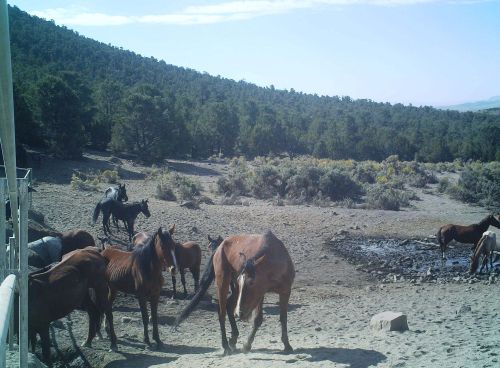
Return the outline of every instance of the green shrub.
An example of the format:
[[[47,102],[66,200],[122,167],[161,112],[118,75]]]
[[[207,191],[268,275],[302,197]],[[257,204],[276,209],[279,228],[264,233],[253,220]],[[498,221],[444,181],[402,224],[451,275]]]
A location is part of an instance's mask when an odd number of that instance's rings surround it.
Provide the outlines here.
[[[70,184],[73,189],[84,191],[98,191],[98,186],[99,182],[95,177],[94,179],[90,178],[82,179],[79,175],[74,173],[72,176]]]
[[[190,200],[200,195],[203,189],[201,183],[198,181],[177,173],[173,173],[166,170],[163,170],[161,174],[155,173],[158,181],[156,189],[156,197],[159,199],[173,201],[178,199],[185,200]]]
[[[99,174],[98,178],[99,182],[103,182],[111,184],[115,184],[118,182],[119,178],[118,171],[116,170],[105,170]]]
[[[404,192],[400,190],[392,188],[388,188],[381,185],[374,185],[368,189],[366,199],[367,205],[371,208],[376,209],[380,209],[398,211],[402,207],[409,206],[409,196]]]

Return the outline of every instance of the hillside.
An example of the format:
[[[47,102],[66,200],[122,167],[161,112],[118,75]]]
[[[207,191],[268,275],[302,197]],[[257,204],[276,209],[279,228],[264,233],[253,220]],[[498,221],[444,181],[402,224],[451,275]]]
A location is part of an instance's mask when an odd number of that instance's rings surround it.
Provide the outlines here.
[[[496,109],[500,108],[500,96],[496,96],[490,98],[486,100],[465,103],[456,105],[446,106],[445,108],[452,110],[456,110],[461,112],[470,111],[478,111],[485,110],[486,113],[490,109]]]
[[[133,154],[144,162],[157,162],[167,157],[205,157],[221,152],[227,156],[241,154],[249,157],[274,153],[309,154],[319,157],[383,160],[394,153],[404,160],[441,161],[475,159],[487,161],[500,159],[500,117],[491,114],[445,111],[429,107],[404,106],[335,96],[322,96],[259,87],[242,81],[238,82],[171,65],[162,60],[142,57],[132,52],[86,38],[68,29],[29,15],[15,7],[9,7],[17,129],[20,143],[42,146],[62,157],[80,157],[85,146]]]

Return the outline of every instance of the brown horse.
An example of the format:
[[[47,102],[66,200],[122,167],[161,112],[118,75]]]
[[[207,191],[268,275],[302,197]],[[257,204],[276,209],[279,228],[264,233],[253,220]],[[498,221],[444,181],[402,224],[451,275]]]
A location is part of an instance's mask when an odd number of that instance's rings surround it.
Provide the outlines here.
[[[113,247],[107,248],[101,253],[109,262],[106,272],[110,287],[109,300],[112,304],[118,291],[138,296],[144,328],[144,342],[149,345],[147,301],[149,301],[151,309],[151,315],[153,326],[153,336],[159,348],[162,344],[158,330],[157,309],[163,281],[162,270],[165,265],[171,273],[176,273],[175,244],[172,238],[173,228],[168,232],[163,232],[161,226],[152,237],[144,233],[139,233],[134,236],[134,248],[132,252],[123,251]]]
[[[49,326],[52,321],[62,318],[75,309],[83,309],[87,311],[89,316],[89,326],[88,335],[84,345],[90,347],[98,326],[100,318],[104,313],[110,327],[111,349],[116,350],[116,336],[114,332],[111,305],[108,300],[108,287],[105,274],[107,261],[101,255],[96,248],[90,248],[76,250],[66,256],[64,260],[54,266],[29,274],[28,288],[29,296],[28,310],[29,336],[33,352],[36,344],[36,334],[40,334],[42,345],[43,359],[50,364],[50,349]],[[89,288],[93,289],[95,293],[95,300],[90,297]]]
[[[444,225],[438,230],[437,237],[442,254],[442,258],[445,258],[444,254],[448,244],[452,239],[462,243],[467,243],[474,244],[473,250],[483,233],[488,229],[490,225],[500,228],[500,221],[496,219],[493,215],[489,215],[479,222],[479,223],[466,226],[450,224]]]
[[[91,234],[84,230],[80,229],[75,229],[63,233],[56,237],[45,237],[36,241],[28,243],[28,265],[35,267],[42,268],[52,263],[61,261],[62,257],[66,254],[71,252],[77,249],[81,249],[87,246],[95,246],[95,242]]]
[[[200,246],[195,242],[191,241],[182,244],[175,242],[175,256],[178,263],[178,271],[181,277],[181,281],[184,291],[184,297],[186,297],[187,293],[185,277],[185,270],[189,269],[193,277],[195,290],[196,292],[199,287],[199,282],[201,258],[201,251]],[[172,274],[173,293],[172,298],[176,299],[176,278],[175,274]]]
[[[202,279],[199,290],[188,305],[181,313],[176,320],[175,327],[186,318],[198,303],[215,277],[218,292],[219,308],[219,322],[221,331],[224,354],[230,354],[235,348],[239,333],[236,325],[235,316],[246,322],[253,314],[253,327],[250,335],[243,347],[243,352],[248,352],[251,348],[256,332],[263,320],[263,301],[265,293],[274,292],[279,294],[280,312],[280,319],[282,331],[282,340],[285,352],[294,351],[289,343],[287,331],[287,317],[288,303],[295,274],[293,263],[284,245],[275,235],[269,231],[262,235],[254,235],[244,234],[228,237],[219,246],[211,258],[204,275],[208,272],[210,276]],[[226,335],[225,320],[226,312],[231,326],[231,338],[228,343]],[[229,287],[232,295],[228,298]]]

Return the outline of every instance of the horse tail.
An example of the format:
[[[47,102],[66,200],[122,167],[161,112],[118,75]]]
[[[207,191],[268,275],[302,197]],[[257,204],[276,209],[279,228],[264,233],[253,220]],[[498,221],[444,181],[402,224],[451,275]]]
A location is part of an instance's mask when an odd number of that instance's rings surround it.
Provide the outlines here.
[[[442,258],[444,259],[444,255],[446,248],[446,244],[445,244],[442,232],[443,228],[441,227],[438,231],[436,235],[440,248],[442,254]]]
[[[471,258],[470,274],[472,274],[476,272],[479,265],[479,260],[480,256],[483,252],[483,249],[486,243],[485,241],[487,237],[483,235],[477,244],[474,252]]]
[[[96,206],[93,213],[93,222],[94,224],[97,220],[99,216],[101,209],[101,202],[98,202]]]
[[[215,274],[213,266],[213,258],[214,254],[213,253],[205,269],[200,282],[199,288],[189,303],[182,311],[176,319],[174,324],[174,328],[177,328],[181,322],[188,318],[191,313],[195,308],[205,294],[215,277]]]

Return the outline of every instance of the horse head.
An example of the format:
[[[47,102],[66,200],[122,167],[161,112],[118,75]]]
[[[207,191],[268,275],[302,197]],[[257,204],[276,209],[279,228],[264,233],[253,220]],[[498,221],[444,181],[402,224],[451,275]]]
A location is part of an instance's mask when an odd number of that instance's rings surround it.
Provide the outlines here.
[[[248,321],[254,310],[259,304],[265,292],[264,288],[266,284],[266,280],[263,272],[257,272],[256,266],[259,264],[263,257],[257,260],[252,258],[246,259],[245,253],[240,253],[240,255],[243,259],[243,265],[237,279],[238,291],[238,297],[235,311],[235,315],[244,321]]]
[[[148,206],[148,199],[144,200],[141,200],[140,205],[140,209],[143,214],[148,218],[151,216]]]
[[[208,235],[209,244],[208,247],[208,251],[212,253],[215,252],[215,251],[222,242],[223,240],[221,236],[219,236],[215,239],[212,239],[210,235]]]
[[[488,217],[488,221],[489,225],[493,226],[497,228],[500,228],[500,216],[499,214],[498,219],[493,216],[495,215],[489,215]]]
[[[118,191],[117,200],[123,202],[127,202],[128,200],[128,196],[127,196],[125,184],[118,184]]]
[[[175,228],[175,224],[168,232],[164,232],[161,227],[160,227],[155,235],[155,246],[159,245],[161,247],[161,251],[163,255],[163,259],[166,266],[171,274],[174,275],[176,274],[178,267],[177,260],[175,254],[175,243],[172,237]]]

